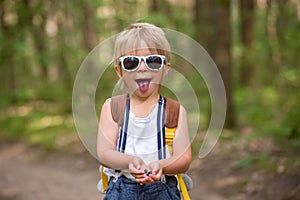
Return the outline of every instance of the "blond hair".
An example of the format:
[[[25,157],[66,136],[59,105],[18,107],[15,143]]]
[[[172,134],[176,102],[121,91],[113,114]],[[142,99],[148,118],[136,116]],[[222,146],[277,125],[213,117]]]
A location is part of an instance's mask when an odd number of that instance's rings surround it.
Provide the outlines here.
[[[123,56],[129,52],[135,51],[139,49],[140,42],[143,41],[146,43],[150,51],[157,51],[158,54],[166,56],[168,63],[170,60],[170,47],[169,43],[166,38],[164,31],[160,28],[152,24],[146,23],[135,23],[131,25],[117,36],[115,43],[114,52],[114,57],[116,62],[119,57]]]

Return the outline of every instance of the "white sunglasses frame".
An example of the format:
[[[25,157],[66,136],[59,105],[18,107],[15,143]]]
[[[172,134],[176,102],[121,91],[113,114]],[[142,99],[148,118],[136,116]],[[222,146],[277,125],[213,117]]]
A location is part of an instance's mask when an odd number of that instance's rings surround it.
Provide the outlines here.
[[[119,58],[119,63],[122,67],[123,70],[128,72],[132,72],[137,70],[137,68],[138,70],[141,64],[142,59],[143,60],[148,70],[149,69],[151,71],[157,71],[161,70],[166,63],[166,57],[163,55],[153,54],[155,55],[139,56],[123,56]],[[156,69],[150,68],[147,63],[146,60],[148,58],[152,56],[157,56],[161,58],[162,62],[160,67]],[[124,66],[124,59],[129,58],[132,57],[139,59],[139,63],[137,67],[131,70],[126,69]]]

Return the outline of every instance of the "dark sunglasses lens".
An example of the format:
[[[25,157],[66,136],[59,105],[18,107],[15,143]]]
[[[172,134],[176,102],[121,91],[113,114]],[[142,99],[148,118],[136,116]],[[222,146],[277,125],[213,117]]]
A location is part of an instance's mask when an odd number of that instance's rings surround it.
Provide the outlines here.
[[[139,64],[139,59],[134,57],[128,57],[123,60],[123,65],[126,70],[133,70],[137,68]]]
[[[147,57],[146,61],[149,68],[156,70],[156,69],[160,69],[160,68],[162,65],[163,61],[161,57],[157,56],[149,56],[151,57]]]

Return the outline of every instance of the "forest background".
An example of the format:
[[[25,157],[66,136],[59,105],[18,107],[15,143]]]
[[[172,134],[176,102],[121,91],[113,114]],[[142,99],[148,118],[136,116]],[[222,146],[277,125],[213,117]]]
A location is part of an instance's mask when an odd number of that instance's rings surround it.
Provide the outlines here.
[[[102,41],[118,33],[131,23],[139,21],[153,23],[161,27],[179,31],[195,39],[206,49],[215,62],[223,78],[227,97],[227,114],[223,133],[220,141],[244,141],[248,145],[264,139],[272,143],[271,147],[266,149],[266,143],[262,143],[253,151],[249,151],[232,163],[232,167],[239,169],[258,167],[263,168],[275,173],[285,173],[292,176],[300,167],[300,157],[295,155],[300,154],[300,80],[297,76],[300,71],[300,0],[188,0],[184,1],[174,0],[127,0],[123,1],[111,0],[62,1],[48,0],[0,0],[0,81],[0,134],[1,144],[16,141],[39,147],[47,151],[70,152],[72,145],[80,143],[76,131],[72,115],[72,91],[76,74],[81,64],[90,51]],[[200,84],[192,71],[185,71],[184,74],[190,82],[197,94],[201,94],[201,131],[205,131],[209,122],[210,112],[210,99],[205,84]],[[110,95],[116,79],[112,80],[114,70],[110,70],[102,83],[101,95],[97,94],[97,106],[96,110],[100,110],[101,103]],[[201,144],[201,138],[193,146],[195,156]]]

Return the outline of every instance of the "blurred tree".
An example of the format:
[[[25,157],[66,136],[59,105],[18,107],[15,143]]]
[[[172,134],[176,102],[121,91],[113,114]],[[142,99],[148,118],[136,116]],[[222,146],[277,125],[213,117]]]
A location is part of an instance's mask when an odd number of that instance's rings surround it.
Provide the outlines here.
[[[74,23],[75,18],[73,18],[72,14],[69,10],[73,5],[69,5],[66,3],[57,3],[59,4],[53,6],[57,7],[60,12],[60,15],[56,18],[57,22],[58,31],[56,37],[56,42],[58,46],[57,50],[57,59],[58,75],[60,82],[64,84],[65,89],[68,95],[72,90],[73,82],[73,81],[70,70],[71,67],[70,62],[74,56],[69,53],[72,52],[71,48],[73,48],[72,45],[71,40],[72,36],[74,37],[71,33],[78,28],[83,28],[81,27],[74,27],[76,26],[75,21]],[[81,6],[78,2],[74,6]],[[80,42],[76,41],[76,44],[80,46]]]
[[[273,75],[277,74],[279,69],[281,57],[278,47],[278,40],[276,28],[277,13],[278,15],[277,8],[277,2],[273,0],[267,0],[266,15],[267,19],[266,30],[269,46],[270,48],[268,54],[268,59],[267,63],[269,64],[269,68]]]
[[[31,5],[28,5],[28,2],[25,4],[27,8],[26,8],[30,14],[30,17],[28,23],[31,28],[31,31],[34,42],[35,49],[39,65],[40,65],[41,70],[41,74],[44,79],[47,80],[49,67],[49,63],[48,44],[47,36],[45,30],[46,32],[46,21],[47,13],[45,10],[45,1],[38,1],[36,5],[35,4]]]
[[[214,12],[212,12],[213,8],[211,8],[212,4],[208,1],[204,0],[195,0],[194,11],[194,18],[195,34],[195,38],[199,43],[203,45],[208,52],[212,52],[214,50],[210,49],[214,46],[212,44],[213,40],[213,36],[212,31],[213,33],[213,28],[210,23],[210,21],[213,17]]]
[[[226,92],[227,104],[227,113],[225,123],[225,128],[233,128],[235,125],[235,120],[234,107],[232,97],[232,82],[231,59],[231,51],[230,47],[231,41],[231,35],[230,28],[231,30],[230,17],[230,0],[206,1],[196,0],[195,8],[195,17],[194,22],[203,24],[195,24],[195,27],[203,27],[208,27],[207,31],[198,32],[202,30],[199,28],[196,34],[196,37],[200,43],[202,43],[205,48],[209,53],[212,57],[216,64],[220,72],[224,82]]]
[[[253,68],[252,58],[251,54],[253,50],[254,36],[254,11],[255,11],[254,7],[255,5],[254,0],[241,0],[240,3],[241,33],[242,52],[241,65],[240,78],[239,83],[242,85],[249,85],[250,82],[253,77],[253,73],[254,67]]]
[[[97,31],[98,24],[96,22],[96,9],[92,4],[90,1],[85,1],[81,0],[79,5],[82,9],[83,15],[82,21],[81,19],[82,25],[81,23],[83,34],[83,45],[88,52],[92,50],[97,44],[99,35]]]
[[[168,1],[164,0],[150,0],[149,9],[150,12],[154,14],[160,13],[164,13],[166,16],[170,16],[171,14],[171,8],[172,8],[170,4],[169,5]]]
[[[7,94],[10,101],[15,101],[16,80],[16,76],[14,59],[12,52],[14,52],[15,39],[16,21],[16,13],[12,10],[8,10],[8,3],[4,1],[0,2],[1,31],[1,66],[2,73],[0,74],[1,78],[3,81],[0,87],[1,87],[2,92],[3,90],[5,94]]]

